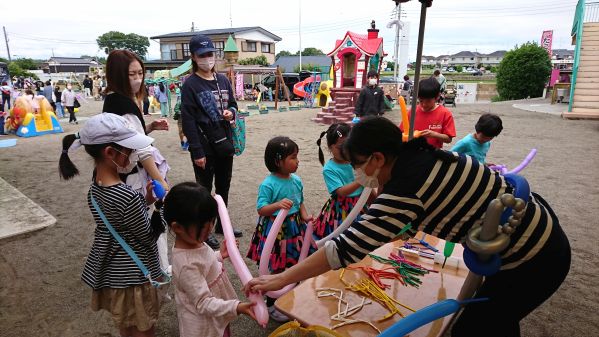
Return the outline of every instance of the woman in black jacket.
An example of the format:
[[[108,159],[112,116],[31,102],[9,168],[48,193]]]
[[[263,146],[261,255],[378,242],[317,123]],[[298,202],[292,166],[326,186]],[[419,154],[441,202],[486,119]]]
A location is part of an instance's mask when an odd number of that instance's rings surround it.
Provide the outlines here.
[[[191,38],[189,45],[192,60],[193,74],[184,82],[181,93],[182,100],[181,109],[181,115],[184,133],[188,140],[196,181],[211,191],[214,179],[216,194],[220,194],[227,204],[232,173],[234,149],[233,145],[231,123],[234,118],[238,108],[230,82],[226,77],[215,72],[215,49],[212,42],[207,36],[197,35]],[[206,242],[214,248],[218,246],[218,241],[213,236]],[[220,222],[216,226],[216,233],[222,233]],[[234,230],[237,237],[243,236],[241,231]]]

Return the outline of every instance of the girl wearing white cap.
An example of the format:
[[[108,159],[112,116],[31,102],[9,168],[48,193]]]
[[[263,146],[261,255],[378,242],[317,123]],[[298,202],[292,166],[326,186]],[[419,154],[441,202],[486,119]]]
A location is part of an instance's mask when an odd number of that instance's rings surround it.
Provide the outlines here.
[[[128,167],[131,152],[151,145],[153,139],[136,131],[123,117],[108,113],[103,113],[90,118],[78,134],[67,135],[63,139],[63,148],[59,163],[59,172],[62,179],[69,180],[80,173],[69,157],[69,153],[82,145],[95,162],[95,174],[87,196],[88,204],[96,224],[93,243],[85,264],[81,279],[92,288],[92,310],[97,311],[102,309],[111,313],[113,320],[119,329],[121,336],[154,336],[154,326],[158,318],[159,304],[156,282],[162,275],[159,262],[156,241],[158,237],[165,229],[164,222],[158,221],[151,225],[146,208],[155,201],[151,191],[144,196],[121,181],[118,168]],[[132,250],[133,254],[127,251],[127,247]]]

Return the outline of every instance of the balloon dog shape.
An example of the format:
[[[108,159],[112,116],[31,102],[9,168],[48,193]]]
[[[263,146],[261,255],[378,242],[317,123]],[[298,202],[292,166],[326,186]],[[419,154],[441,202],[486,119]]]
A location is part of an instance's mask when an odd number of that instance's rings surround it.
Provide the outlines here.
[[[529,164],[535,156],[538,150],[534,149],[533,148],[530,152],[522,162],[515,168],[510,171],[508,171],[506,166],[504,165],[493,165],[488,167],[491,169],[500,172],[500,174],[504,175],[509,174],[517,174],[529,165]]]
[[[215,195],[214,197],[218,205],[218,210],[226,242],[227,249],[234,268],[240,278],[243,285],[247,284],[252,278],[252,276],[242,258],[236,243],[231,223],[225,203],[220,195]],[[252,308],[259,324],[265,327],[268,322],[269,317],[264,299],[260,293],[250,293],[249,298],[256,305]]]

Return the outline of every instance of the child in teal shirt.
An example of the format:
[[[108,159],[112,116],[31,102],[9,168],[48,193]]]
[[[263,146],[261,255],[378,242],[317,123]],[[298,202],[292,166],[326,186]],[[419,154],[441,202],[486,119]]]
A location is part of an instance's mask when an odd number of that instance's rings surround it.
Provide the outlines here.
[[[459,140],[451,149],[452,151],[472,156],[482,164],[486,164],[486,155],[490,147],[492,139],[500,134],[503,128],[502,125],[502,121],[498,115],[487,113],[481,116],[475,126],[475,132]]]

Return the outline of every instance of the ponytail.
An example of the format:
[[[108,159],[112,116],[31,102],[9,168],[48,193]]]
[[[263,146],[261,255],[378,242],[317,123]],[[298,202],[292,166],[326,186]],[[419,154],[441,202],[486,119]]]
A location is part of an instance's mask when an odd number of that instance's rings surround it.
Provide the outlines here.
[[[325,161],[323,152],[321,148],[321,141],[323,137],[327,132],[326,131],[322,131],[319,138],[316,142],[316,143],[318,146],[318,152],[319,160],[322,166],[324,166]]]
[[[68,154],[68,150],[78,137],[78,134],[70,134],[63,137],[62,144],[62,152],[60,156],[59,163],[59,174],[62,179],[68,180],[79,174],[79,171],[71,160]]]

